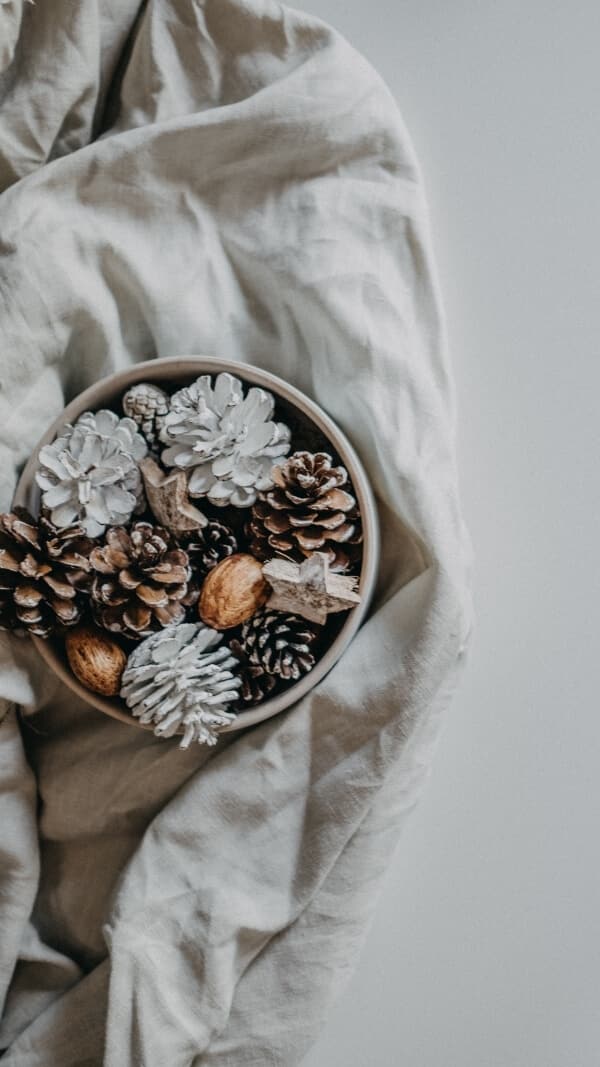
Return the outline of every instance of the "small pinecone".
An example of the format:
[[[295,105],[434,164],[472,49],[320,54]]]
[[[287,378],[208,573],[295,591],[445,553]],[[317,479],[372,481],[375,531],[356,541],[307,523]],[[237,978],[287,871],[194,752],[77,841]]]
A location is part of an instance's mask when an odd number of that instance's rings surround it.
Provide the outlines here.
[[[230,649],[240,662],[241,666],[240,674],[242,685],[240,691],[240,702],[249,705],[254,705],[260,703],[272,691],[276,684],[276,678],[274,674],[267,673],[262,665],[250,662],[240,642],[234,639],[230,643]]]
[[[96,621],[107,630],[138,640],[170,624],[183,621],[188,606],[195,591],[188,586],[191,572],[187,553],[176,545],[170,533],[162,527],[141,521],[133,524],[128,530],[123,527],[113,527],[106,531],[104,542],[91,553],[90,561],[95,574],[91,589]]]
[[[241,645],[250,663],[263,669],[267,674],[276,675],[286,680],[297,680],[314,667],[315,659],[310,646],[315,642],[318,632],[317,627],[299,616],[281,612],[265,610],[257,613],[242,626]]]
[[[155,452],[159,449],[159,436],[164,424],[164,420],[169,408],[169,397],[162,389],[151,383],[140,382],[130,387],[123,397],[122,404],[124,413],[135,421],[151,450]]]
[[[79,525],[58,528],[43,515],[37,522],[26,509],[16,508],[14,513],[0,515],[0,628],[11,630],[23,628],[35,636],[47,639],[54,630],[74,625],[79,621],[85,606],[85,594],[90,584],[90,565],[89,558],[94,542],[85,536],[83,527]]]
[[[274,488],[260,494],[259,499],[253,507],[247,529],[252,553],[263,560],[279,553],[299,561],[317,551],[328,554],[331,571],[346,572],[360,559],[362,536],[362,528],[359,511],[355,497],[343,487],[348,481],[348,473],[344,467],[332,467],[332,457],[325,453],[295,452],[282,464],[272,469]]]
[[[209,520],[207,525],[193,534],[187,543],[185,547],[195,572],[203,576],[215,567],[219,562],[238,551],[237,540],[232,530],[226,525],[216,520]]]

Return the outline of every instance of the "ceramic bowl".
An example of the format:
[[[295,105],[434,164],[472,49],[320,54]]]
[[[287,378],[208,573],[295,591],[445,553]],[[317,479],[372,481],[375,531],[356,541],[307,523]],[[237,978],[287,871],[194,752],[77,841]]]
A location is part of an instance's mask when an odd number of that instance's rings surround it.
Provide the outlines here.
[[[13,503],[28,507],[33,514],[39,514],[40,495],[35,479],[39,449],[54,439],[65,423],[73,423],[84,411],[111,408],[122,414],[120,403],[122,395],[132,384],[142,381],[154,382],[171,392],[188,384],[204,373],[214,375],[226,370],[248,384],[263,387],[274,395],[282,413],[278,417],[291,417],[297,426],[302,427],[303,447],[314,449],[325,444],[348,470],[360,508],[364,534],[362,562],[359,580],[360,603],[344,616],[336,634],[311,671],[294,684],[251,709],[239,713],[234,722],[222,732],[239,730],[274,716],[298,701],[324,677],[346,650],[365,617],[374,588],[379,560],[379,538],[376,506],[366,473],[353,447],[334,421],[313,401],[278,377],[251,365],[201,356],[188,356],[154,360],[138,364],[99,381],[77,396],[46,431],[38,443],[22,473]],[[120,698],[106,698],[85,688],[70,671],[62,641],[32,637],[37,649],[49,667],[68,687],[89,704],[112,717],[139,728],[140,724]]]

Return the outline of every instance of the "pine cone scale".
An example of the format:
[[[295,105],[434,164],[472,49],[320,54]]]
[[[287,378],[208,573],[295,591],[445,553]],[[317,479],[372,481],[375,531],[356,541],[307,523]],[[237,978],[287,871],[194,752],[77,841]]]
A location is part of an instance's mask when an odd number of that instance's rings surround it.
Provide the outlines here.
[[[102,627],[110,632],[119,633],[123,632],[123,612],[120,605],[113,606],[111,605],[105,605],[101,613],[101,622]],[[98,611],[98,619],[100,614]]]
[[[168,605],[169,601],[169,597],[165,589],[161,589],[153,588],[147,585],[142,584],[138,584],[136,591],[137,597],[145,604],[149,607],[164,607]]]
[[[105,560],[107,571],[110,567],[110,572],[115,573],[119,571],[127,569],[130,562],[130,555],[120,548],[113,548],[112,545],[106,553]]]
[[[17,622],[22,624],[31,633],[35,636],[45,639],[49,637],[52,631],[51,626],[44,624],[42,613],[30,611],[19,613],[17,618]]]
[[[357,505],[354,497],[346,491],[338,488],[332,488],[331,490],[320,494],[318,504],[311,504],[310,506],[319,510],[328,509],[338,510],[339,509],[343,512],[347,512]]]
[[[18,519],[11,523],[13,534],[18,540],[29,544],[31,548],[37,549],[39,542],[39,538],[37,529],[31,523]]]
[[[22,607],[26,608],[35,607],[39,604],[42,599],[42,595],[38,588],[30,586],[22,586],[14,590],[14,600],[18,607]]]
[[[118,571],[118,584],[122,586],[126,590],[135,590],[141,585],[141,577],[134,575],[131,571],[125,568]]]
[[[318,521],[318,526],[327,529],[333,529],[345,521],[345,516],[341,513],[335,513],[331,516],[325,516],[322,518],[313,511],[308,513],[290,514],[287,517],[287,528],[290,529],[310,527],[315,525]]]
[[[65,625],[79,621],[80,613],[74,604],[60,600],[50,602],[53,610],[59,620]]]
[[[346,524],[337,527],[336,529],[329,531],[327,536],[328,540],[338,543],[345,543],[351,541],[356,532],[356,524]]]
[[[151,569],[146,573],[154,580],[166,584],[182,584],[186,582],[189,572],[189,567],[185,567],[180,565],[171,565],[167,562],[159,566]]]
[[[139,605],[130,605],[123,613],[120,617],[124,625],[118,629],[124,628],[137,634],[147,633],[150,632],[153,614],[150,608]]]
[[[48,563],[41,563],[28,553],[21,562],[19,569],[21,574],[31,578],[41,578],[50,573],[52,568]]]
[[[15,573],[19,573],[19,564],[15,558],[5,549],[0,549],[0,570],[9,571]]]
[[[276,513],[267,514],[263,522],[264,527],[270,532],[276,534],[283,533],[290,529],[290,520],[287,515]]]
[[[291,539],[273,535],[268,540],[267,546],[262,546],[262,547],[255,542],[262,557],[263,553],[265,558],[267,558],[269,554],[269,549],[275,549],[285,554],[291,553],[295,551],[295,542]]]
[[[117,572],[118,568],[109,562],[108,553],[103,552],[101,549],[95,548],[92,552],[90,558],[90,562],[94,570],[98,573],[109,574],[113,574]]]
[[[322,531],[318,528],[310,528],[310,527],[296,533],[295,539],[300,547],[308,552],[319,550],[325,543],[325,537]]]
[[[186,612],[181,603],[170,601],[166,607],[157,606],[154,610],[154,613],[163,627],[167,626],[174,622],[181,623],[185,618]]]
[[[70,600],[75,598],[77,593],[76,589],[67,581],[63,581],[54,577],[50,574],[46,574],[43,578],[44,582],[57,597],[63,599]]]
[[[128,599],[127,595],[115,580],[99,581],[95,579],[92,588],[93,599],[100,598],[104,603],[116,606],[120,603],[126,603]]]

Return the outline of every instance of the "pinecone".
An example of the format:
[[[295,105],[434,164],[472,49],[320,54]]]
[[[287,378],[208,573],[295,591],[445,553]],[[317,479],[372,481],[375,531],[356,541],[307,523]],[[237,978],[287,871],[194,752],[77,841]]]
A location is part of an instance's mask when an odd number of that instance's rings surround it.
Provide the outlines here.
[[[186,749],[192,741],[213,745],[218,741],[218,730],[234,721],[235,713],[229,709],[237,699],[240,682],[238,661],[225,645],[220,645],[223,636],[205,625],[190,623],[179,625],[175,623],[166,629],[152,635],[135,648],[128,660],[122,678],[121,695],[134,715],[144,724],[155,723],[154,731],[157,736],[170,737],[183,727],[183,736],[180,747]]]
[[[209,520],[208,525],[194,532],[194,536],[185,543],[185,548],[189,556],[191,565],[196,573],[202,577],[215,567],[220,561],[237,552],[238,548],[236,538],[230,527],[216,520]]]
[[[162,441],[168,446],[162,453],[162,461],[165,465],[186,470],[189,475],[188,489],[191,497],[205,497],[216,506],[250,507],[255,501],[258,492],[272,486],[271,471],[273,463],[289,452],[290,430],[285,424],[273,421],[275,402],[271,394],[259,387],[250,387],[245,396],[241,380],[223,371],[213,379],[207,373],[172,396],[161,434]]]
[[[170,533],[162,527],[145,522],[135,522],[128,531],[122,527],[113,527],[106,532],[104,543],[91,553],[90,561],[95,574],[91,589],[95,618],[105,629],[138,640],[170,624],[183,621],[188,607],[197,591],[188,586],[191,572],[187,553],[176,545]]]
[[[85,536],[82,525],[74,525],[60,529],[43,516],[36,521],[26,509],[16,508],[14,513],[0,515],[0,628],[11,630],[23,628],[40,638],[48,638],[54,630],[74,625],[79,621],[86,603],[85,593],[90,585],[90,565],[89,558],[94,542]]]
[[[323,452],[312,453],[301,451],[293,454],[282,465],[273,467],[272,476],[275,485],[273,489],[260,493],[247,527],[251,552],[263,561],[278,552],[298,562],[317,551],[327,553],[331,570],[335,572],[348,572],[361,556],[362,528],[357,502],[351,492],[341,487],[348,483],[348,474],[344,466],[333,467],[331,456]]]
[[[239,696],[241,703],[252,706],[259,703],[272,691],[276,684],[276,676],[265,671],[264,667],[259,664],[251,663],[239,641],[235,639],[230,641],[230,649],[240,662],[241,666],[240,678],[242,683]]]
[[[129,418],[121,419],[109,409],[96,412],[83,412],[74,426],[66,425],[56,440],[40,449],[36,480],[42,491],[42,503],[55,526],[63,528],[80,521],[88,537],[102,535],[107,526],[126,523],[143,502],[143,487],[138,462],[147,452],[147,444],[137,430],[136,422]]]
[[[159,447],[159,438],[169,406],[169,397],[162,389],[152,383],[141,382],[132,385],[123,396],[122,404],[125,415],[133,419],[144,437],[150,449],[155,453]]]
[[[241,645],[251,664],[261,667],[267,674],[277,675],[286,680],[297,680],[314,667],[315,659],[310,646],[317,640],[318,628],[301,617],[291,614],[266,610],[257,613],[242,626]]]

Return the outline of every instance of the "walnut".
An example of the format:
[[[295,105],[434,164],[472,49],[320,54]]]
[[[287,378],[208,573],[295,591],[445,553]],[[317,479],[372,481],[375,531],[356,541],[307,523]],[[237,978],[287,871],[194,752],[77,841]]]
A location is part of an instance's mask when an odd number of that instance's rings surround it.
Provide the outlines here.
[[[269,588],[263,576],[261,563],[252,556],[244,553],[236,553],[223,560],[209,572],[202,586],[199,603],[199,615],[203,622],[215,629],[222,630],[238,626],[250,618],[264,604],[268,594]]]
[[[119,694],[122,674],[127,661],[126,653],[115,641],[91,626],[82,626],[68,633],[65,642],[68,661],[73,673],[86,688],[105,696],[115,696]]]

